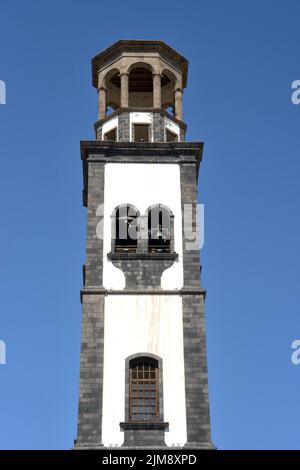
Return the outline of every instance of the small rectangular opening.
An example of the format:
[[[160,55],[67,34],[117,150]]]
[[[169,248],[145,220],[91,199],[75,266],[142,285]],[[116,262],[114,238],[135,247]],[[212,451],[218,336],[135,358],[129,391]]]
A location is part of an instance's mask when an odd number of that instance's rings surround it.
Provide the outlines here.
[[[134,137],[134,141],[137,142],[149,142],[149,125],[147,124],[134,124],[133,127]]]
[[[177,134],[173,132],[168,129],[166,129],[166,141],[169,142],[173,142],[178,141],[178,136]]]
[[[113,128],[113,129],[104,134],[104,140],[108,140],[115,141],[117,140],[117,128]]]

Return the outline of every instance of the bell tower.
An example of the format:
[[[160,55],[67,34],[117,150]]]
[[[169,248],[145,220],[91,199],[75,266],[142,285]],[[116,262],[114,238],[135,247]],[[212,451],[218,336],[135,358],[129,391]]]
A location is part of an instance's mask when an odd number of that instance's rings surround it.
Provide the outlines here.
[[[210,425],[204,308],[205,292],[201,286],[196,210],[198,172],[202,156],[203,142],[185,142],[186,125],[182,113],[182,98],[187,79],[188,61],[163,41],[121,40],[99,54],[92,61],[93,86],[98,90],[98,120],[95,124],[96,141],[81,141],[81,154],[83,165],[83,203],[87,210],[86,260],[83,268],[82,309],[82,326],[78,431],[75,448],[131,447],[150,448],[171,447],[212,448]]]

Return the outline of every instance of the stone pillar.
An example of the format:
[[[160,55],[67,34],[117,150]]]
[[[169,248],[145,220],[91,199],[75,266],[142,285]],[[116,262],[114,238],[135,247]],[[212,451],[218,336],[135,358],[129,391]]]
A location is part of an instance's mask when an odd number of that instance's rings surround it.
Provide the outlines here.
[[[182,296],[184,352],[185,378],[186,415],[187,425],[187,448],[198,447],[213,449],[210,432],[210,419],[206,346],[204,303],[204,291],[201,292],[200,265],[199,251],[192,249],[188,246],[192,238],[192,234],[196,237],[197,222],[196,217],[197,189],[197,171],[196,164],[184,163],[180,167],[182,218],[183,255],[184,289],[199,289],[197,293]],[[184,223],[186,204],[192,204],[191,226],[187,231]]]
[[[129,105],[129,74],[127,73],[122,73],[121,76],[121,107],[128,107]]]
[[[148,249],[148,236],[149,238],[148,229],[148,213],[147,215],[141,216],[140,215],[139,222],[139,230],[137,244],[137,252],[140,253],[147,253]]]
[[[174,93],[175,107],[175,118],[179,120],[182,120],[182,89],[178,88],[176,88]]]
[[[161,108],[161,75],[157,73],[154,73],[153,76],[153,107],[156,108]]]
[[[98,119],[100,120],[105,118],[106,114],[106,88],[102,87],[101,86],[98,90]]]
[[[118,127],[118,141],[129,142],[130,140],[130,113],[128,112],[123,112],[119,114]]]
[[[160,112],[154,112],[153,115],[153,141],[156,142],[163,142],[165,141],[164,134],[164,118],[161,114]]]

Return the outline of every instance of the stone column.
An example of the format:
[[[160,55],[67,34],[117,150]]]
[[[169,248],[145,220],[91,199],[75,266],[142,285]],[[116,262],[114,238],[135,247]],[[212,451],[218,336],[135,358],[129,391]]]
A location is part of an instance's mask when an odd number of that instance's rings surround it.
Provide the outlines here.
[[[175,107],[175,118],[179,120],[182,120],[182,89],[178,88],[176,88],[174,93]]]
[[[129,74],[127,73],[122,73],[121,76],[121,107],[128,107],[129,105]]]
[[[98,119],[100,120],[105,118],[106,114],[106,88],[102,87],[101,86],[98,90]]]
[[[148,236],[149,238],[148,229],[148,214],[139,217],[139,230],[137,244],[137,252],[140,253],[147,253],[148,249]]]
[[[161,75],[157,73],[154,73],[153,76],[153,107],[156,108],[161,108]]]

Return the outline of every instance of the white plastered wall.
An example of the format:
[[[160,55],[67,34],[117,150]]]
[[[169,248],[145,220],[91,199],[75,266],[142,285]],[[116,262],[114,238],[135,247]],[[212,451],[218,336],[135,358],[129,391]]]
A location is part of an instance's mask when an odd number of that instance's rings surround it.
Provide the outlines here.
[[[123,444],[124,434],[120,429],[119,423],[125,421],[125,361],[128,356],[138,353],[152,353],[162,358],[163,366],[163,400],[164,420],[169,423],[169,430],[165,432],[165,441],[168,446],[183,446],[187,439],[186,425],[183,338],[182,313],[182,301],[180,296],[174,295],[157,296],[153,295],[108,295],[105,300],[104,347],[103,405],[102,426],[102,441],[105,446],[119,446]]]
[[[178,259],[171,267],[164,271],[162,276],[161,287],[164,289],[180,289],[183,284],[182,239],[182,227],[180,173],[180,168],[178,164],[153,164],[133,163],[129,164],[121,163],[107,163],[105,167],[104,210],[104,218],[103,222],[104,234],[103,277],[103,284],[106,289],[123,289],[125,286],[125,277],[121,270],[113,266],[111,262],[107,259],[107,255],[111,250],[111,216],[115,208],[122,204],[131,204],[137,208],[141,214],[145,214],[146,210],[153,204],[164,204],[171,210],[174,216],[174,245],[175,251],[178,255]]]
[[[180,141],[180,129],[179,125],[175,123],[171,120],[165,117],[165,130],[167,129],[169,130],[178,136],[178,141]]]
[[[105,300],[104,345],[103,405],[102,428],[103,445],[123,445],[124,435],[119,425],[125,418],[125,361],[128,356],[139,353],[152,353],[162,358],[163,369],[164,420],[169,422],[169,431],[165,432],[166,445],[184,445],[186,441],[186,425],[182,309],[182,298],[178,295],[108,295]],[[125,275],[107,259],[107,253],[111,251],[111,215],[116,207],[121,204],[133,204],[143,215],[152,204],[163,204],[170,208],[174,215],[174,247],[179,259],[163,273],[161,285],[163,289],[180,289],[183,283],[181,202],[180,171],[179,164],[107,163],[105,167],[104,212],[103,229],[104,239],[103,284],[106,289],[120,290],[125,287]]]
[[[102,132],[103,138],[104,140],[104,135],[108,132],[115,128],[118,128],[118,116],[116,116],[111,119],[105,122],[102,127]],[[118,132],[117,133],[118,135]]]
[[[133,139],[132,132],[132,124],[150,124],[151,126],[151,141],[153,141],[153,117],[152,113],[142,112],[131,112],[130,115],[130,141],[134,140]]]

